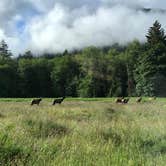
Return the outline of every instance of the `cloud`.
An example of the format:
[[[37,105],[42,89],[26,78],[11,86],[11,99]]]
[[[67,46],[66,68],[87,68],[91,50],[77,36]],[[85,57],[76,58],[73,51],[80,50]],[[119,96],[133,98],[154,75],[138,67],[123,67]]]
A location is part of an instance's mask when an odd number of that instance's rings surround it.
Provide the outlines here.
[[[153,8],[159,8],[166,9],[166,2],[162,0],[139,0],[135,1],[131,0],[94,0],[92,1],[86,0],[17,0],[1,0],[0,5],[0,40],[5,38],[15,55],[28,49],[32,49],[37,54],[45,52],[52,53],[62,51],[66,49],[71,50],[77,48],[77,49],[92,45],[97,46],[110,45],[116,42],[123,44],[137,38],[141,41],[145,41],[145,35],[148,29],[156,19],[160,21],[163,27],[166,28],[165,14],[157,11],[155,12],[144,13],[143,11],[137,9],[142,7]]]
[[[100,0],[104,3],[108,5],[125,5],[129,7],[140,7],[151,8],[155,8],[166,9],[166,1],[160,0],[136,0],[138,1],[130,0]]]
[[[116,42],[124,44],[133,40],[134,39],[138,39],[141,41],[145,41],[145,36],[147,29],[151,26],[153,22],[157,19],[165,26],[166,22],[162,13],[150,12],[152,13],[147,13],[119,5],[111,7],[99,7],[95,12],[90,14],[86,12],[86,8],[82,8],[76,9],[71,11],[62,6],[56,5],[49,13],[48,13],[43,16],[39,17],[32,22],[30,29],[31,43],[31,48],[36,52],[51,52],[64,51],[64,49],[71,50],[75,48],[80,48],[92,45],[97,46],[111,45]]]

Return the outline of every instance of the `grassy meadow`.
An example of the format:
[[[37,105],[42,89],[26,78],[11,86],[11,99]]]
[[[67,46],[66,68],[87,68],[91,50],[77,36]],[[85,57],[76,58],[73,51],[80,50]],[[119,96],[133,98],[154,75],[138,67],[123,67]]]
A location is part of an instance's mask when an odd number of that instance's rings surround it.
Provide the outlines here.
[[[31,99],[0,99],[0,165],[37,166],[144,166],[165,166],[166,160],[166,99],[158,99],[150,102],[146,97],[142,103],[136,103],[134,98],[127,104],[116,104],[113,99],[108,98],[94,99],[73,99],[68,98],[60,105],[51,106],[52,99],[44,99],[39,107],[38,105],[30,106]]]

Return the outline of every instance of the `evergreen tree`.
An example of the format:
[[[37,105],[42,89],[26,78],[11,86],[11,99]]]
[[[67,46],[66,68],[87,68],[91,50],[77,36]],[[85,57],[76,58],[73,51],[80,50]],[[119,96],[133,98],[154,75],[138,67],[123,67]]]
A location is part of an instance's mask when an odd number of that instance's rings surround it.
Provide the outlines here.
[[[33,55],[31,51],[29,50],[27,51],[21,56],[19,58],[29,59],[33,59]]]
[[[165,29],[161,28],[161,24],[156,20],[153,25],[148,31],[148,34],[146,35],[148,43],[151,45],[156,45],[154,44],[162,43],[166,44],[166,36],[164,32],[164,30]]]
[[[11,56],[11,53],[9,52],[7,43],[3,40],[0,42],[0,56],[3,58],[7,58]]]
[[[136,81],[135,80],[134,75],[134,71],[136,68],[135,62],[138,60],[142,47],[140,43],[138,43],[140,42],[136,40],[134,41],[128,45],[127,50],[126,48],[125,56],[126,60],[125,61],[127,70],[128,82],[128,95],[131,96],[135,96]]]
[[[137,93],[138,95],[153,96],[162,96],[166,95],[165,92],[166,88],[161,88],[164,86],[156,86],[156,83],[160,81],[162,84],[165,79],[162,78],[166,78],[166,37],[163,28],[161,28],[161,24],[157,21],[156,20],[152,27],[150,27],[147,36],[147,41],[146,45],[145,50],[139,58],[138,61],[137,69],[135,71],[135,78],[137,83],[136,87]]]

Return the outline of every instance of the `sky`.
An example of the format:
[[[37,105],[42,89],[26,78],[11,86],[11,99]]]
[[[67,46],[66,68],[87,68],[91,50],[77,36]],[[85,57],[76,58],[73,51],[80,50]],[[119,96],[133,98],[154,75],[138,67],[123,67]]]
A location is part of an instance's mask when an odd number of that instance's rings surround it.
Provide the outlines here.
[[[107,46],[116,43],[125,44],[134,40],[137,39],[143,42],[148,29],[152,25],[155,20],[157,20],[161,23],[163,28],[166,29],[166,18],[165,20],[166,13],[159,12],[159,10],[155,10],[152,12],[147,13],[136,9],[143,8],[166,9],[166,0],[136,0],[138,1],[130,0],[0,0],[0,40],[4,39],[9,44],[9,49],[13,52],[15,56],[28,50],[32,50],[32,52],[36,54],[62,52],[66,49],[70,50],[83,48],[89,46]]]

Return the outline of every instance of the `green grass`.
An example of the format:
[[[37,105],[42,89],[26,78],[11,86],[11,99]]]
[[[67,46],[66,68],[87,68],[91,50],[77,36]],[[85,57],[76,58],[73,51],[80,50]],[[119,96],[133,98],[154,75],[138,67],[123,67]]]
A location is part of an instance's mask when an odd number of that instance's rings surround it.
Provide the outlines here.
[[[106,98],[75,98],[69,97],[64,100],[69,101],[105,101],[110,102],[110,101],[112,102],[116,100],[118,98],[108,98],[110,97]],[[31,102],[33,98],[0,98],[0,102]],[[49,102],[53,101],[54,98],[41,98],[44,100]],[[143,97],[143,102],[144,102],[148,101],[149,103],[149,97]],[[138,98],[135,97],[134,97],[130,98],[131,103],[132,102],[136,102],[134,101]],[[156,100],[165,101],[165,98],[159,98]]]
[[[144,102],[140,103],[136,103],[134,98],[126,105],[117,104],[114,102],[115,98],[93,98],[95,99],[68,98],[60,105],[52,106],[51,103],[52,99],[44,99],[40,106],[30,106],[31,99],[0,99],[0,165],[39,166],[113,166],[165,166],[166,160],[166,99],[159,99],[152,101],[148,101],[148,98],[144,98]]]

